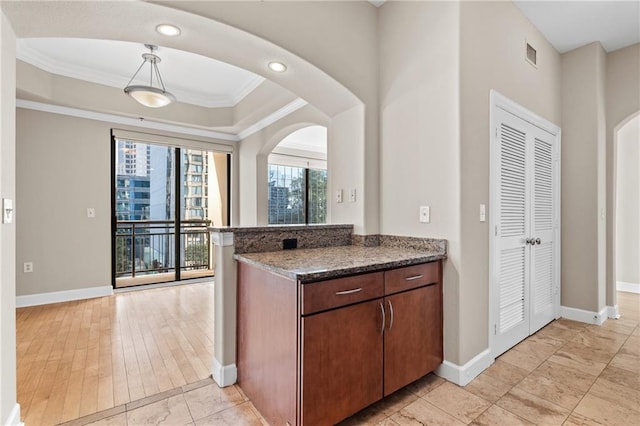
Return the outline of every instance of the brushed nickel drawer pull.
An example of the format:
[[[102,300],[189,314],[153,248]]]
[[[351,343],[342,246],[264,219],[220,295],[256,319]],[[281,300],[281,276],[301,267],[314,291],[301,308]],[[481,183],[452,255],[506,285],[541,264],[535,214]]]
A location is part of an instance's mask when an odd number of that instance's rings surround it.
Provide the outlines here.
[[[392,328],[394,319],[394,312],[392,304],[390,300],[386,301],[388,302],[390,312],[390,316],[389,331]]]
[[[338,295],[345,295],[357,293],[363,290],[362,289],[360,286],[360,288],[352,289],[351,290],[339,291],[334,294]]]
[[[405,278],[406,281],[411,281],[423,278],[423,275],[421,274],[419,275],[417,275]]]
[[[379,303],[379,304],[382,315],[382,321],[381,334],[385,333],[384,332],[385,327],[386,323],[386,319],[385,310],[382,302]]]

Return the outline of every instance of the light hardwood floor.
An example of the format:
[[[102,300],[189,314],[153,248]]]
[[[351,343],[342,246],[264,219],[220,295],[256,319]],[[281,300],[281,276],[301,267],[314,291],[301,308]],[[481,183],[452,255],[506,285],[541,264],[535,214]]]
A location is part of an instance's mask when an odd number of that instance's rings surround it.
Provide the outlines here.
[[[56,424],[134,401],[207,378],[210,374],[213,352],[213,282],[120,293],[107,297],[17,309],[17,387],[22,419],[28,425],[41,425]]]

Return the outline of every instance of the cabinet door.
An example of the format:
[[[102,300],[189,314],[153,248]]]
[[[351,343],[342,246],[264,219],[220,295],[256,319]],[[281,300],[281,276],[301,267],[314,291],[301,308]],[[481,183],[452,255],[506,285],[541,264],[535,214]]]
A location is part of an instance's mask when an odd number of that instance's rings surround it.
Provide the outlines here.
[[[301,423],[306,426],[317,425],[332,425],[382,398],[383,344],[381,331],[383,326],[382,298],[302,318],[302,408]]]
[[[384,396],[388,395],[436,369],[443,359],[442,333],[441,286],[440,283],[385,297],[387,321],[384,340]]]

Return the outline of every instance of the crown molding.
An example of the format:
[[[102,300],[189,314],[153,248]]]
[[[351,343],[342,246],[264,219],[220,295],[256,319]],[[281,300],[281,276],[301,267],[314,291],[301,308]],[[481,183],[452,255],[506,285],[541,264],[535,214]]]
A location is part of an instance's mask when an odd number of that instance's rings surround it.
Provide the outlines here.
[[[298,97],[297,99],[263,118],[237,134],[226,133],[198,128],[165,123],[146,119],[142,120],[136,118],[107,113],[103,113],[70,107],[44,103],[20,99],[16,99],[16,107],[94,120],[143,128],[159,130],[187,135],[204,137],[235,142],[238,142],[283,118],[308,104],[308,102]]]
[[[308,102],[300,98],[293,101],[269,115],[253,124],[237,134],[240,141],[281,119],[301,108],[308,104]]]
[[[231,95],[231,100],[234,107],[267,79],[258,75],[255,75],[253,78]]]
[[[208,130],[153,121],[148,119],[141,120],[135,118],[74,108],[19,99],[16,99],[16,107],[82,118],[118,124],[128,125],[143,128],[159,130],[187,135],[204,137],[236,142],[240,140],[236,135]]]
[[[86,67],[74,66],[55,60],[31,47],[21,39],[17,40],[16,58],[49,73],[102,85],[123,89],[131,77],[130,75],[107,73]],[[187,91],[177,86],[168,87],[168,91],[174,95],[178,102],[190,104],[208,108],[217,108],[234,107],[266,79],[256,74],[252,79],[228,96],[214,96]]]

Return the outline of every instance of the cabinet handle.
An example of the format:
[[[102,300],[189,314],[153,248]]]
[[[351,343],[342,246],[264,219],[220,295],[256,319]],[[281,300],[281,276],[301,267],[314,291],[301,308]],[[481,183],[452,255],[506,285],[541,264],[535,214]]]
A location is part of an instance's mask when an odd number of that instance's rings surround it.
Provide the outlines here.
[[[390,316],[389,331],[392,328],[394,320],[394,312],[392,304],[390,300],[387,301],[389,306]]]
[[[423,275],[421,274],[419,275],[417,275],[405,278],[406,281],[411,281],[423,278]]]
[[[341,291],[339,291],[334,294],[339,295],[345,295],[357,293],[363,290],[361,289],[363,288],[358,288],[354,289]]]
[[[379,303],[379,304],[382,315],[382,320],[381,335],[384,331],[384,330],[386,323],[386,319],[384,307],[382,302]]]

